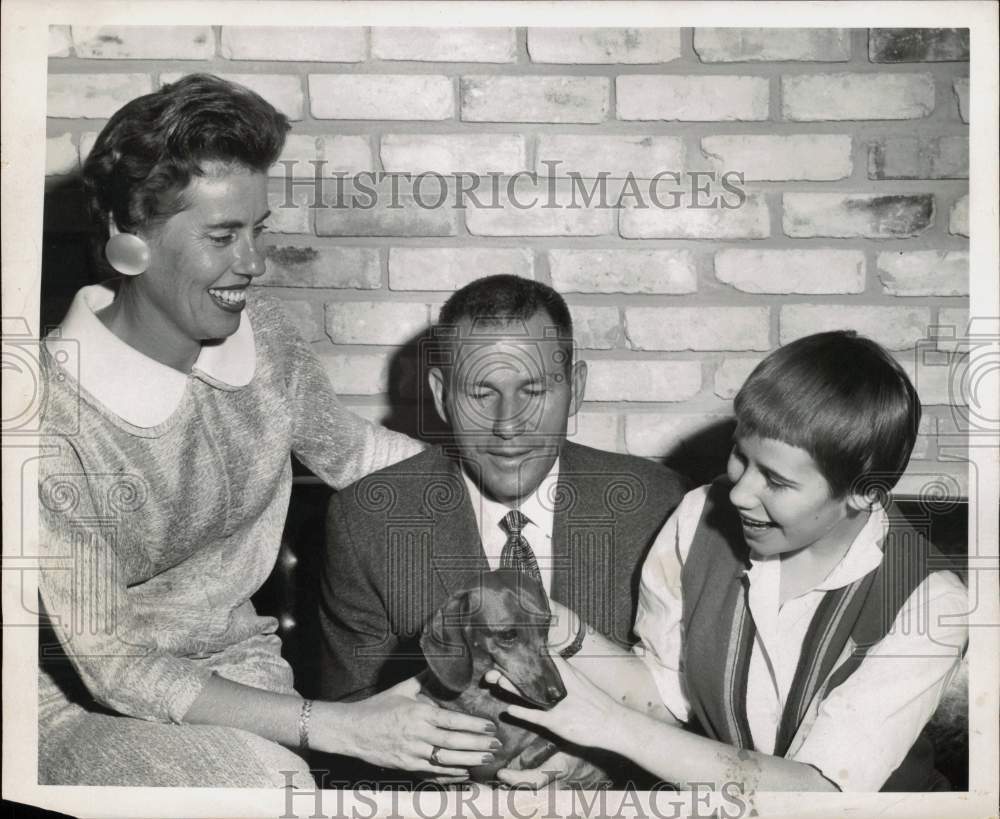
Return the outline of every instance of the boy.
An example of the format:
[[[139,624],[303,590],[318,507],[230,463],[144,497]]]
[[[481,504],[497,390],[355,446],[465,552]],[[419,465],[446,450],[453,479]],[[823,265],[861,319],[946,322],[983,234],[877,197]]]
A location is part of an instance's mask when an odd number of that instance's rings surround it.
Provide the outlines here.
[[[589,633],[579,660],[574,661],[610,698],[569,665],[559,663],[570,696],[547,713],[513,705],[509,712],[581,744],[608,747],[674,783],[736,780],[755,790],[947,790],[921,733],[957,667],[966,638],[966,590],[954,573],[934,570],[935,550],[896,513],[886,497],[907,465],[921,414],[919,400],[903,370],[880,346],[849,331],[807,336],[774,352],[753,371],[733,402],[738,427],[725,478],[688,493],[659,535],[643,568],[636,631],[645,650],[641,663],[603,663],[592,656],[609,648]]]

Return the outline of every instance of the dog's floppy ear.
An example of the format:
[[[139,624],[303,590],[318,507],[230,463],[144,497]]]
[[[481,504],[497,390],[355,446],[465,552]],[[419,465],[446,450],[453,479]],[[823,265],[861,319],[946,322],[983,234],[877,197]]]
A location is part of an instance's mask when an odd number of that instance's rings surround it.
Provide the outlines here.
[[[469,591],[454,594],[434,615],[424,628],[420,642],[421,648],[431,671],[444,686],[455,692],[463,691],[472,681],[473,667],[471,648],[468,644],[465,626],[468,622],[469,602]]]

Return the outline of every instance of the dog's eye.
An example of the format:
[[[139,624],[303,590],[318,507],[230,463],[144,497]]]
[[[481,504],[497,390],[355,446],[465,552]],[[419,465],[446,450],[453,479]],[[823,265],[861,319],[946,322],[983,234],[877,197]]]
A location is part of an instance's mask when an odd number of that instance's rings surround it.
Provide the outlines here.
[[[496,633],[496,638],[501,642],[506,643],[510,643],[516,640],[517,636],[517,630],[512,628],[500,631]]]

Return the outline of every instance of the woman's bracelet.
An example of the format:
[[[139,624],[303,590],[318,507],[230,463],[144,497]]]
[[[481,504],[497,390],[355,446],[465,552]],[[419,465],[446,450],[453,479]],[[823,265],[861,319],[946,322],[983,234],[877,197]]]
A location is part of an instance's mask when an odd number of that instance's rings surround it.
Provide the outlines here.
[[[559,651],[559,655],[564,659],[569,659],[579,652],[583,644],[586,634],[586,624],[582,617],[577,616],[579,620],[579,626],[576,635],[571,643]]]
[[[303,699],[300,711],[298,725],[299,747],[302,750],[309,750],[309,723],[313,701],[312,699]]]

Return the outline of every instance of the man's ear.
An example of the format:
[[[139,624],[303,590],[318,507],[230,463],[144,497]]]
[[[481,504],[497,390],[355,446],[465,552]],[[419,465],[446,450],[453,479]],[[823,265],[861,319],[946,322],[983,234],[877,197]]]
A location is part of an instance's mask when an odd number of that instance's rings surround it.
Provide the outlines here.
[[[446,388],[445,381],[446,377],[443,371],[437,367],[431,367],[428,372],[428,382],[434,398],[434,402],[437,413],[443,422],[450,426],[451,422],[448,416],[445,404],[445,392]]]
[[[569,408],[568,417],[572,417],[576,414],[583,402],[588,371],[586,361],[578,360],[572,366],[570,376],[570,385],[572,392],[571,402]]]

